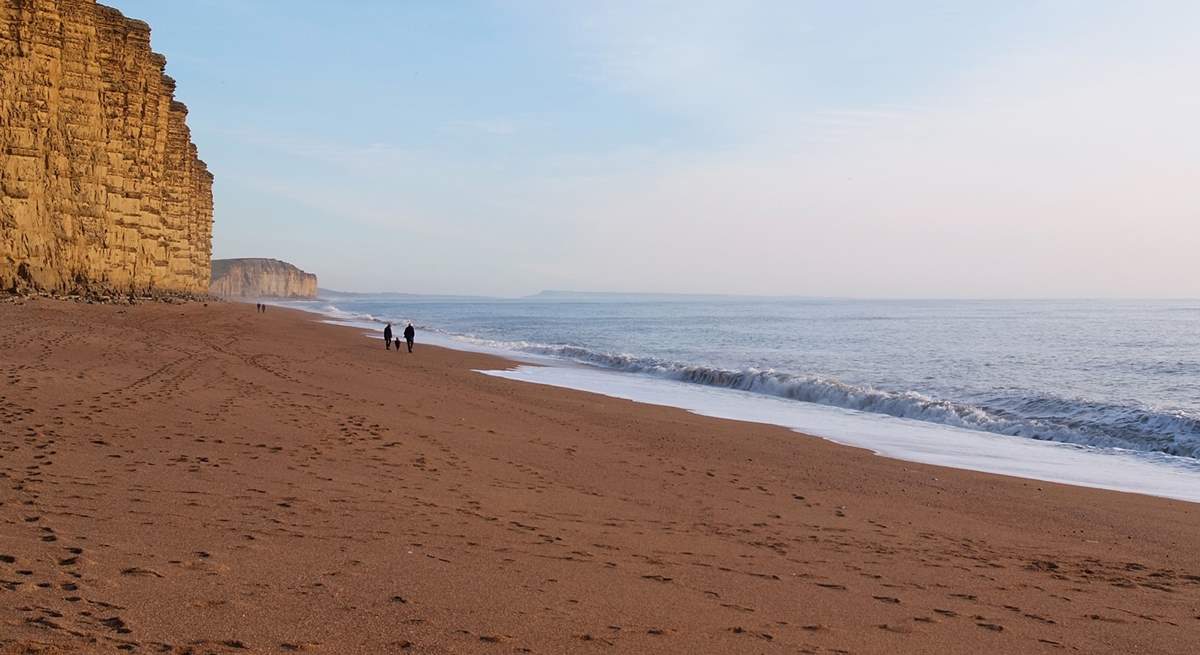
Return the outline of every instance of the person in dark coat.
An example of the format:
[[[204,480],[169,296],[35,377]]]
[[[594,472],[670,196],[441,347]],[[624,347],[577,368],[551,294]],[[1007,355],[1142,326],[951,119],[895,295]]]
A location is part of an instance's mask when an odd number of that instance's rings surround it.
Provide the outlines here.
[[[392,326],[390,322],[386,326],[384,330],[385,349],[391,350],[392,338]]]
[[[415,335],[415,330],[410,321],[404,330],[404,336],[407,343],[407,349],[410,354],[413,350]]]

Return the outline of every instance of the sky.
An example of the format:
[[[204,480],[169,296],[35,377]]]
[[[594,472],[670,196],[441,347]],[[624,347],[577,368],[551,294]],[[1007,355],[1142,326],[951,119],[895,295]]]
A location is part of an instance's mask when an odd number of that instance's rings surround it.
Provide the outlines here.
[[[888,298],[1200,297],[1200,2],[1061,0],[1001,2],[931,1],[634,2],[199,0],[104,0],[152,26],[152,47],[165,55],[200,153],[215,175],[214,257],[276,257],[318,274],[322,287],[344,290],[517,296],[550,289]]]

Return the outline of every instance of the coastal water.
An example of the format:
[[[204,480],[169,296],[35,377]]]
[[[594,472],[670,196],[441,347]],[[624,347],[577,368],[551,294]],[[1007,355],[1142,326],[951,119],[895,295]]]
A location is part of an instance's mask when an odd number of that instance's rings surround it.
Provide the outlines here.
[[[1108,468],[1119,461],[1160,464],[1160,468],[1137,471],[1140,476],[1192,471],[1200,482],[1200,301],[895,301],[593,296],[563,294],[519,300],[429,299],[381,295],[337,296],[293,305],[370,328],[380,321],[415,322],[422,336],[450,345],[535,357],[558,370],[512,374],[519,378],[628,396],[636,387],[643,396],[670,388],[735,392],[704,396],[705,406],[722,406],[721,415],[747,414],[751,404],[765,412],[761,400],[771,399],[768,422],[838,433],[821,435],[862,445],[850,432],[899,436],[912,446],[945,441],[939,452],[955,444],[969,454],[981,433],[1005,437],[1000,444],[1044,442],[1107,456]],[[817,421],[815,417],[857,416],[855,425]],[[1038,449],[1017,457],[1047,457]]]

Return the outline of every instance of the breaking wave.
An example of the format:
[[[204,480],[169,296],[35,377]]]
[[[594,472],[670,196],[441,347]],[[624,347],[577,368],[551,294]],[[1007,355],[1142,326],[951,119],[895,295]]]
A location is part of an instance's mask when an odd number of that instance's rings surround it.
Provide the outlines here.
[[[1084,446],[1112,448],[1200,459],[1200,413],[1182,410],[1113,404],[1034,393],[961,402],[934,398],[915,391],[896,391],[846,383],[830,377],[757,368],[725,369],[649,357],[594,351],[583,346],[483,339],[418,325],[423,330],[438,333],[450,340],[488,349],[516,352],[694,384],[731,389],[900,418],[917,420],[992,433]],[[329,303],[316,308],[310,303],[304,308],[325,314],[336,321],[363,325],[383,323],[385,319],[368,313],[347,312]]]
[[[1197,413],[1117,405],[1043,395],[992,399],[976,404],[941,400],[913,391],[891,391],[846,383],[832,378],[753,368],[731,370],[631,355],[599,352],[572,345],[553,345],[524,342],[501,342],[459,337],[476,344],[576,362],[617,371],[648,375],[671,380],[743,391],[900,418],[911,419],[1000,434],[1086,446],[1116,448],[1200,459],[1200,417]]]

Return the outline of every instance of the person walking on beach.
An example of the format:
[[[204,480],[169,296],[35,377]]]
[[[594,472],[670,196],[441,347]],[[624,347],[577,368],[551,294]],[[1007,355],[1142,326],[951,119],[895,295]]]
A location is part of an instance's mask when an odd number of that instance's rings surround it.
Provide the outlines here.
[[[386,326],[384,330],[385,349],[390,350],[392,341],[392,326],[390,322]]]
[[[415,329],[410,321],[404,330],[404,336],[407,343],[407,348],[409,353],[412,353],[415,336]]]

